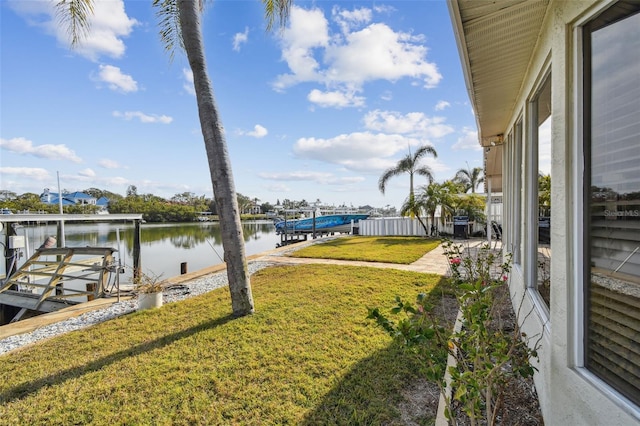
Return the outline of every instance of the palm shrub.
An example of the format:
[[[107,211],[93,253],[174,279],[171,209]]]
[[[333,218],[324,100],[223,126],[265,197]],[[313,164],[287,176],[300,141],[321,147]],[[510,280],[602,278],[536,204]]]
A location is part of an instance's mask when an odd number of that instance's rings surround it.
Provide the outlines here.
[[[482,422],[491,425],[495,424],[503,399],[503,393],[510,380],[531,377],[536,370],[530,361],[538,356],[539,340],[535,341],[520,330],[515,320],[513,327],[505,327],[499,309],[505,302],[510,303],[507,283],[511,267],[511,254],[502,255],[491,250],[489,244],[484,244],[474,249],[446,241],[442,244],[450,267],[449,282],[460,307],[456,325],[442,323],[441,317],[432,314],[433,306],[426,294],[419,294],[413,303],[404,301],[396,296],[395,305],[390,310],[390,315],[403,315],[400,319],[392,320],[377,308],[368,308],[368,318],[373,320],[389,334],[420,355],[426,366],[426,378],[437,383],[447,404],[445,411],[447,418],[455,424],[452,407],[457,407],[468,416],[472,425]],[[450,377],[449,382],[445,380],[445,368],[441,356],[434,355],[446,353],[455,361],[446,370]],[[430,351],[420,350],[428,346]]]

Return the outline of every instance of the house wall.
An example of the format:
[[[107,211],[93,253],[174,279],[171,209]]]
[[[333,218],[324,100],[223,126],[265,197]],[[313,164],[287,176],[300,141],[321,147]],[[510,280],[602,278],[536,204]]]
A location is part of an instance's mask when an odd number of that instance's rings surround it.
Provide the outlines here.
[[[528,336],[540,339],[539,363],[535,364],[540,372],[534,377],[546,425],[631,425],[640,423],[640,410],[583,368],[583,324],[582,286],[580,272],[583,263],[580,235],[582,231],[582,216],[581,193],[582,189],[581,146],[577,108],[580,94],[578,64],[580,48],[576,28],[612,1],[551,1],[537,46],[524,81],[508,128],[504,130],[504,135],[513,134],[517,121],[522,117],[524,126],[523,167],[515,163],[516,139],[507,137],[503,159],[504,183],[514,182],[515,173],[521,173],[523,185],[519,208],[521,220],[519,231],[523,261],[514,265],[510,281],[511,293],[522,324],[522,329]],[[552,159],[551,164],[552,186],[551,239],[552,243],[551,270],[551,303],[548,309],[536,291],[530,285],[535,276],[537,235],[536,210],[537,191],[532,182],[538,173],[531,144],[530,102],[547,70],[551,70],[552,140]],[[519,206],[515,201],[515,192],[505,187],[505,218],[516,218],[513,210]],[[508,251],[514,249],[516,227],[506,225],[505,246]]]

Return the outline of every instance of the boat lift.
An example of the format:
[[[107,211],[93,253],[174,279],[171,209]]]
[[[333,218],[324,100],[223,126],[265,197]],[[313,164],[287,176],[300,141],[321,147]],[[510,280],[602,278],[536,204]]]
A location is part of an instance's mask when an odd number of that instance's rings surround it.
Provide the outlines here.
[[[12,323],[20,320],[28,311],[35,311],[43,313],[56,311],[67,307],[96,299],[103,296],[107,274],[118,272],[112,256],[116,249],[101,247],[54,248],[39,248],[26,262],[0,286],[0,303],[6,305],[20,308],[19,312],[8,322]]]
[[[104,296],[109,274],[116,272],[117,280],[121,267],[113,261],[113,254],[117,249],[110,247],[49,247],[55,244],[56,238],[52,239],[53,244],[43,244],[27,261],[18,268],[17,261],[27,247],[28,238],[17,235],[16,229],[25,224],[58,222],[58,245],[62,240],[63,232],[61,224],[66,221],[81,222],[107,222],[134,221],[133,268],[134,278],[142,273],[140,249],[142,214],[83,215],[79,214],[0,214],[0,230],[4,230],[5,238],[6,277],[0,281],[0,325],[20,320],[27,314],[51,312],[73,305],[82,303]]]

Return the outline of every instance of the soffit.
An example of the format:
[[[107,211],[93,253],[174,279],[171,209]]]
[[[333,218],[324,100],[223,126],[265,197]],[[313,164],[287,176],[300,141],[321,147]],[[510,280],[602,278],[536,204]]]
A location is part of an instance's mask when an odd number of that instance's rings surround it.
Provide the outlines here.
[[[536,45],[549,0],[448,0],[468,91],[475,111],[481,145],[489,147],[492,143],[502,143],[501,136],[504,132],[512,115],[532,54]]]
[[[485,148],[484,149],[484,159],[485,191],[488,190],[489,184],[489,180],[491,180],[491,192],[503,192],[502,177],[502,165],[503,145],[498,145]]]

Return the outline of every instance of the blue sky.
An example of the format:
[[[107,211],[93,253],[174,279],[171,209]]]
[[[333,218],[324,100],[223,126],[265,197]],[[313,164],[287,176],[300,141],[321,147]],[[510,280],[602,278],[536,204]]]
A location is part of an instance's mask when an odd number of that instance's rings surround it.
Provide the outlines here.
[[[335,1],[295,2],[285,30],[266,33],[262,4],[257,0],[209,2],[202,21],[208,65],[227,140],[237,192],[270,203],[285,199],[315,201],[336,205],[401,206],[408,193],[408,174],[391,179],[383,196],[376,185],[382,172],[419,145],[432,144],[439,158],[426,160],[439,182],[451,178],[459,168],[482,166],[482,152],[478,144],[475,120],[466,90],[446,1]],[[139,194],[151,193],[168,198],[183,191],[212,197],[211,183],[188,64],[182,51],[171,61],[159,39],[157,21],[149,1],[97,0],[91,34],[78,49],[70,50],[65,33],[56,24],[52,1],[5,1],[0,2],[1,23],[0,188],[19,193],[57,190],[57,172],[63,189],[74,191],[94,187],[125,195],[128,185],[136,185]],[[419,176],[416,185],[427,183]]]

